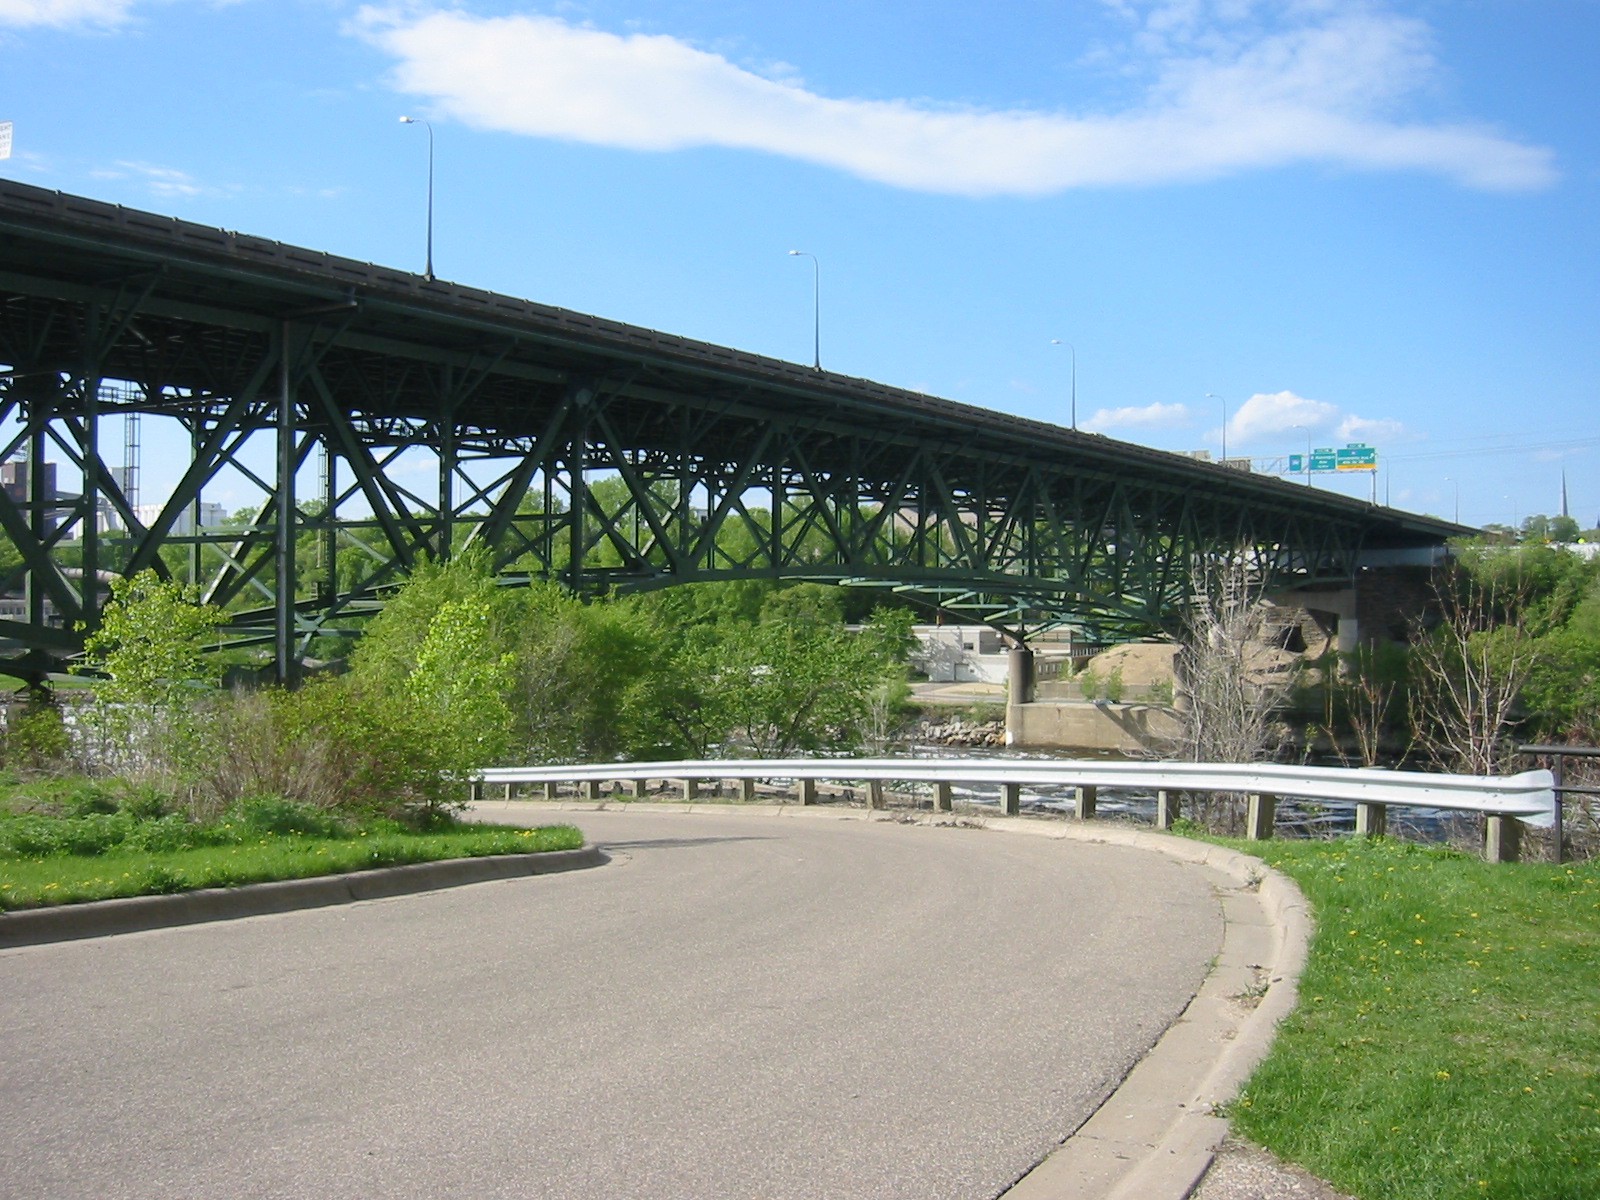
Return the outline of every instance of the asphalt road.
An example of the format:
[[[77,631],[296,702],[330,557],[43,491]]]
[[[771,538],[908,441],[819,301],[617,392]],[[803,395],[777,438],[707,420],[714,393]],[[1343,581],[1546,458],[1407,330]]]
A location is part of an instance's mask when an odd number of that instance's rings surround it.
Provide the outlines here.
[[[1190,998],[1222,940],[1221,911],[1199,871],[1136,849],[947,828],[641,812],[570,814],[614,859],[609,866],[352,905],[0,952],[0,1196],[13,1197],[795,1197],[991,1197],[999,1194],[1082,1121]]]

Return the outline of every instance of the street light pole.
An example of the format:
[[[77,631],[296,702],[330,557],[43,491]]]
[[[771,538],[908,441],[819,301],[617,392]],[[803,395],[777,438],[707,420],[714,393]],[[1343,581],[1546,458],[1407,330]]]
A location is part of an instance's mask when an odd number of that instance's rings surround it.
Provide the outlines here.
[[[1225,398],[1215,393],[1207,393],[1205,397],[1219,400],[1221,404],[1222,417],[1221,438],[1221,462],[1225,465],[1227,460],[1226,437],[1227,411],[1227,402]]]
[[[813,261],[814,274],[814,369],[821,372],[820,359],[820,266],[819,261],[815,255],[801,250],[790,250],[789,255],[809,258]]]
[[[1460,525],[1459,512],[1459,481],[1452,477],[1446,477],[1446,482],[1451,482],[1454,490],[1454,523]]]
[[[420,124],[426,128],[428,133],[428,169],[426,255],[425,278],[430,281],[434,280],[433,261],[433,224],[434,164],[434,135],[430,122],[402,115],[398,120],[403,124]]]
[[[1060,339],[1051,339],[1051,345],[1065,345],[1071,353],[1071,427],[1075,432],[1078,426],[1076,411],[1076,353],[1075,346]]]

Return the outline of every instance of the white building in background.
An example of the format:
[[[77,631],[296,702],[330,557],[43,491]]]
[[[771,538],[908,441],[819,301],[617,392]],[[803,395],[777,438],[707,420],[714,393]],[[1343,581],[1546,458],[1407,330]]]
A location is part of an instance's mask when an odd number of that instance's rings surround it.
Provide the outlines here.
[[[918,643],[911,656],[912,666],[925,674],[930,682],[949,683],[975,682],[1005,684],[1009,673],[1009,652],[999,632],[986,626],[940,625],[920,625],[912,627]]]
[[[222,524],[227,514],[223,506],[217,503],[203,502],[199,505],[200,529],[214,528]],[[186,506],[180,513],[169,532],[172,536],[187,536],[196,532],[193,506]],[[141,526],[147,528],[159,518],[164,509],[164,504],[145,504],[134,507],[134,514]],[[103,506],[100,515],[100,527],[102,532],[114,533],[125,532],[120,514]]]
[[[222,524],[227,514],[222,504],[203,502],[198,505],[200,529],[214,528]],[[169,532],[175,535],[183,536],[195,533],[194,506],[185,506]],[[139,522],[147,528],[163,513],[164,505],[139,505],[134,511]]]

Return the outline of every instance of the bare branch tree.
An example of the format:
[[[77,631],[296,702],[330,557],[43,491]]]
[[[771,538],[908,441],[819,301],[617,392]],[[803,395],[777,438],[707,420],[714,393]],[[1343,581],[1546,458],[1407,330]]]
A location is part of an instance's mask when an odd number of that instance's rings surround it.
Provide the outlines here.
[[[1337,680],[1329,679],[1328,686],[1336,689],[1345,724],[1354,737],[1360,765],[1367,767],[1378,766],[1383,753],[1385,739],[1395,721],[1403,673],[1388,666],[1377,646],[1367,646],[1346,657],[1347,674]],[[1341,747],[1340,731],[1332,721],[1325,729],[1335,753],[1345,762],[1349,761]]]
[[[1197,572],[1195,593],[1176,667],[1183,700],[1182,758],[1199,762],[1248,762],[1271,758],[1281,747],[1284,737],[1274,718],[1287,696],[1293,679],[1282,667],[1268,637],[1271,611],[1245,561],[1206,564]],[[1192,815],[1208,827],[1234,831],[1240,820],[1238,796],[1202,797]]]
[[[1514,745],[1515,709],[1520,693],[1541,658],[1542,648],[1524,618],[1529,586],[1517,572],[1479,571],[1457,566],[1436,585],[1444,616],[1433,630],[1419,631],[1413,646],[1412,716],[1417,743],[1439,769],[1484,775],[1499,772],[1509,765]]]

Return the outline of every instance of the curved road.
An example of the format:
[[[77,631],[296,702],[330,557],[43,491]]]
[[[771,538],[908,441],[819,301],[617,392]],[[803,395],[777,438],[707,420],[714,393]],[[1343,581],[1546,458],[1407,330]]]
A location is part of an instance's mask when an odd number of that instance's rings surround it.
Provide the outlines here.
[[[1080,1123],[1190,999],[1222,941],[1221,909],[1201,871],[1141,850],[952,828],[630,811],[565,814],[614,857],[599,870],[491,883],[382,901],[0,952],[1,1196],[205,1197],[372,1196],[399,1197],[996,1197]]]

